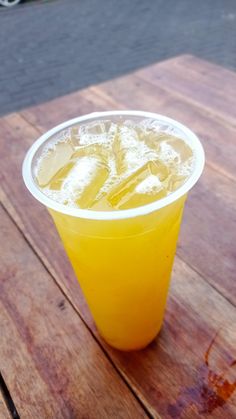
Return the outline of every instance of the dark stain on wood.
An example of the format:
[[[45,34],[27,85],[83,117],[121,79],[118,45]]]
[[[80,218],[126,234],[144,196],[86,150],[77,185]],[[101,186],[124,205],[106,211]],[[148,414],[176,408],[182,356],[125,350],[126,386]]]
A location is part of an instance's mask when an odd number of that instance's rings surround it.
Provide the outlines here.
[[[58,304],[58,308],[59,306],[60,310],[64,311],[62,310],[65,310],[66,306],[65,308],[65,300],[61,300]]]
[[[168,406],[168,412],[171,417],[176,419],[181,417],[185,410],[191,406],[192,408],[197,409],[199,414],[210,414],[217,408],[223,406],[232,395],[236,388],[236,379],[232,382],[228,381],[225,377],[226,372],[231,368],[236,365],[236,360],[233,360],[229,365],[226,371],[225,371],[220,374],[216,373],[210,368],[209,361],[209,357],[217,336],[218,331],[211,341],[204,358],[204,363],[199,368],[197,372],[197,383],[195,386],[182,388],[182,389],[176,402]]]

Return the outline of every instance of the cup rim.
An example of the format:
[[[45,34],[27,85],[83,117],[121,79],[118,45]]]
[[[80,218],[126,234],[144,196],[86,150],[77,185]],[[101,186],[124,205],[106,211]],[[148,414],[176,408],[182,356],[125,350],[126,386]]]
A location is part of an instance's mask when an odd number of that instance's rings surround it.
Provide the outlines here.
[[[29,149],[23,161],[22,172],[24,182],[27,188],[36,199],[47,207],[55,211],[68,215],[79,218],[94,220],[114,220],[130,218],[148,214],[165,207],[179,199],[189,191],[195,184],[199,178],[203,170],[205,161],[205,154],[201,143],[197,136],[188,128],[181,123],[173,119],[160,114],[143,111],[131,110],[95,112],[74,118],[66,121],[56,126],[45,133],[36,140]],[[40,146],[52,136],[64,129],[77,123],[82,122],[96,118],[110,117],[108,116],[134,116],[146,118],[151,118],[168,124],[182,131],[188,139],[188,143],[194,150],[196,158],[194,170],[186,182],[178,189],[166,197],[146,205],[130,209],[109,211],[96,211],[88,209],[72,208],[54,201],[43,193],[36,185],[32,173],[32,162],[35,154]]]

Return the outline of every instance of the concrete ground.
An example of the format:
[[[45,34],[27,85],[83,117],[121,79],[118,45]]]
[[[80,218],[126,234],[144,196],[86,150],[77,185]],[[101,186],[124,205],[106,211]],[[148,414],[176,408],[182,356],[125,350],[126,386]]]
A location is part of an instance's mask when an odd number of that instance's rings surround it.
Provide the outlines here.
[[[1,115],[60,96],[92,84],[107,80],[169,57],[184,53],[190,53],[235,70],[236,66],[236,0],[64,0],[53,0],[49,1],[33,0],[10,9],[0,8],[0,55],[1,59],[0,74],[0,111]]]

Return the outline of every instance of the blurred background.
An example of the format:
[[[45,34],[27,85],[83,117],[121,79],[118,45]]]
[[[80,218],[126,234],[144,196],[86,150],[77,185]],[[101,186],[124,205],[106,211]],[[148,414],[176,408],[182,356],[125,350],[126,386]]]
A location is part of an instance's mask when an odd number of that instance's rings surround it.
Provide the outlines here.
[[[214,62],[234,70],[236,69],[236,0],[230,0],[77,0],[26,0],[15,6],[9,7],[0,7],[0,55],[1,59],[0,74],[0,116],[5,114],[64,95],[92,84],[98,83],[179,54],[189,53]],[[10,3],[17,0],[2,0],[2,2]]]

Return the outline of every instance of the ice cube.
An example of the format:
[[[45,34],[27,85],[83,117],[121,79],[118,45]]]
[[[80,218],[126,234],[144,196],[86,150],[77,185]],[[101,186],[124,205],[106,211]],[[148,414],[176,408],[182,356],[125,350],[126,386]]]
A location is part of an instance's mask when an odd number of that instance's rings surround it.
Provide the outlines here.
[[[193,151],[185,141],[176,137],[171,137],[166,141],[179,155],[182,163],[183,162],[184,162],[193,156]]]
[[[120,143],[121,141],[122,148],[127,149],[131,147],[137,147],[138,137],[137,131],[132,127],[128,126],[120,126],[119,131]]]
[[[118,125],[113,123],[110,123],[110,124],[107,137],[108,137],[108,142],[111,147],[113,143],[118,134]]]
[[[117,128],[116,124],[112,123],[109,121],[95,121],[85,125],[81,125],[79,129],[80,144],[82,145],[93,144],[101,144],[108,143],[112,142],[114,136],[115,136]]]
[[[110,156],[111,152],[109,146],[106,144],[103,145],[99,144],[87,144],[89,145],[84,145],[77,147],[76,146],[76,150],[73,154],[71,159],[75,161],[79,158],[81,157],[90,156],[98,157],[105,162],[107,162]]]
[[[163,185],[161,181],[160,181],[158,177],[159,176],[151,175],[149,176],[136,186],[135,191],[136,192],[139,194],[144,194],[151,195],[155,194],[159,192],[163,189]]]
[[[80,196],[76,201],[77,204],[82,208],[91,208],[96,201],[96,197],[102,187],[107,179],[108,179],[109,174],[109,170],[107,166],[102,162],[100,161],[97,165],[92,177],[89,183],[83,190],[82,194]]]
[[[125,159],[126,149],[122,147],[121,139],[119,135],[117,135],[114,139],[112,146],[112,150],[115,157],[115,161],[116,171],[118,175],[122,174],[126,169]]]
[[[70,160],[69,163],[62,167],[50,181],[48,185],[49,189],[56,190],[60,190],[63,182],[68,175],[71,170],[75,164],[75,162]]]
[[[79,146],[80,142],[79,132],[79,128],[78,126],[74,126],[70,128],[70,141],[73,146],[74,147],[75,147]]]
[[[71,202],[72,201],[81,208],[86,208],[90,207],[95,199],[97,194],[104,183],[107,179],[109,175],[109,170],[107,166],[102,161],[95,157],[86,156],[79,159],[77,161],[62,184],[62,192],[66,196],[70,197]]]
[[[36,176],[39,186],[42,187],[48,185],[51,180],[62,167],[66,165],[69,161],[74,151],[74,150],[71,144],[67,142],[58,142],[51,148],[44,152],[38,164]]]
[[[156,175],[150,175],[140,183],[136,187],[129,195],[125,201],[119,206],[119,209],[127,209],[145,205],[160,199],[166,196],[167,192],[162,183]]]
[[[93,203],[90,205],[90,209],[97,211],[112,211],[113,209],[110,203],[107,201],[106,196],[104,196],[100,199],[95,199]]]
[[[116,144],[114,145],[115,163],[116,171],[118,175],[121,175],[126,169],[125,158],[125,154],[123,150],[118,148],[120,147],[119,146],[116,141]]]
[[[134,208],[146,205],[153,202],[163,198],[167,195],[167,191],[163,188],[162,189],[155,193],[151,194],[143,194],[135,193],[133,192],[128,198],[128,199],[118,206],[117,205],[117,209],[122,210],[127,209]]]
[[[149,130],[151,131],[145,130],[140,128],[139,133],[139,139],[145,143],[149,149],[153,150],[157,152],[160,148],[160,141],[162,141],[166,136],[166,134],[157,132]]]
[[[166,195],[166,191],[163,186],[158,175],[162,174],[160,169],[159,162],[148,162],[122,181],[108,193],[107,198],[108,202],[116,209],[122,209],[131,208],[137,206],[144,205]],[[150,183],[150,177],[156,181],[155,188],[153,188],[151,197],[149,192],[143,193],[138,189],[142,184],[145,180],[149,178]]]
[[[145,164],[145,165],[124,179],[107,194],[107,199],[110,204],[114,207],[118,207],[116,206],[122,203],[122,199],[126,197],[127,193],[128,195],[131,189],[132,191],[137,185],[139,183],[152,172],[150,170],[149,164]]]
[[[183,185],[183,184],[186,180],[188,176],[180,175],[179,175],[175,173],[173,174],[171,174],[167,180],[166,185],[166,187],[169,193],[173,192]]]
[[[176,165],[180,163],[181,161],[180,155],[169,143],[165,141],[161,141],[160,143],[160,147],[159,154],[161,159],[164,163],[168,165],[172,165],[174,164]]]
[[[143,166],[124,180],[112,190],[110,192],[107,196],[107,199],[114,209],[124,209],[133,208],[138,206],[145,205],[158,199],[162,198],[166,196],[167,192],[162,183],[158,175],[152,173],[160,173],[155,166],[153,162],[148,162]]]
[[[115,156],[116,164],[116,170],[118,175],[133,171],[140,167],[147,161],[155,157],[150,154],[151,150],[147,148],[145,144],[144,144],[139,141],[137,131],[133,128],[129,126],[121,126],[118,134],[115,139],[113,143],[113,152]]]
[[[169,169],[167,165],[162,162],[164,161],[158,160],[154,160],[150,161],[150,169],[152,174],[156,176],[163,182],[168,176],[170,172],[169,173]]]

